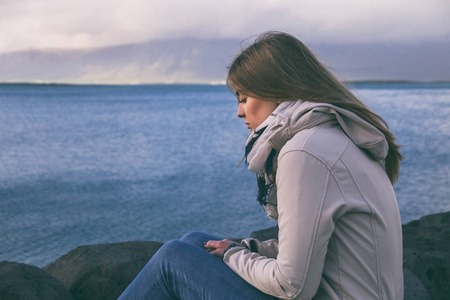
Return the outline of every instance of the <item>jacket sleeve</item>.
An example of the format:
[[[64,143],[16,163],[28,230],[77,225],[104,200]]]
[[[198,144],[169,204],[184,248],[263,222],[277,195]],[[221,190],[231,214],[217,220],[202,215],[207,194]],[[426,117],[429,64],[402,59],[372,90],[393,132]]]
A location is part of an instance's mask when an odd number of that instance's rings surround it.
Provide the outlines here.
[[[279,238],[277,259],[268,258],[246,250],[234,248],[227,252],[224,258],[224,262],[247,282],[264,292],[279,298],[290,299],[296,298],[305,299],[311,299],[317,291],[320,283],[329,239],[334,229],[335,212],[344,201],[338,200],[336,194],[340,195],[338,187],[327,165],[320,160],[309,154],[299,150],[295,150],[279,155],[276,183],[277,185]],[[330,184],[334,190],[332,202],[327,198]]]
[[[260,241],[256,239],[250,238],[246,238],[248,239],[244,239],[240,242],[243,244],[249,249],[253,252],[257,252],[259,255],[268,257],[269,258],[276,258],[278,254],[278,240],[274,239],[272,239],[264,241]]]

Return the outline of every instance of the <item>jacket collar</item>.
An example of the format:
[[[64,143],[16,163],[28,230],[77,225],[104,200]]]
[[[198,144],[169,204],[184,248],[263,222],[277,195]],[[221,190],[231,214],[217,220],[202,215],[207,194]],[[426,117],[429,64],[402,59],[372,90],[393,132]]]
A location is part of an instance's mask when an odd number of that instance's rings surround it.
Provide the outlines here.
[[[284,145],[297,133],[302,130],[307,129],[324,124],[338,124],[355,145],[368,151],[378,160],[382,160],[386,157],[388,150],[388,144],[383,134],[372,125],[362,119],[355,114],[342,108],[330,104],[309,102],[300,100],[288,100],[282,102],[266,120],[251,133],[247,141],[246,146],[254,137],[254,133],[265,127],[266,128],[254,145],[247,157],[248,169],[257,174],[262,175],[264,172],[264,166],[272,148],[279,152]]]

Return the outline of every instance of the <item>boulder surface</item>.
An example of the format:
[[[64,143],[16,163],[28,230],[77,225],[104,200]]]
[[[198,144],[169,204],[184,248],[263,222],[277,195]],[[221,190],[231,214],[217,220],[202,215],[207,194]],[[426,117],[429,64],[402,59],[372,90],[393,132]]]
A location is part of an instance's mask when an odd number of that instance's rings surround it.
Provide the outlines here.
[[[417,221],[413,221],[403,226],[404,267],[412,271],[421,281],[429,293],[432,299],[450,299],[450,212],[446,212],[426,216]]]
[[[25,264],[5,261],[0,261],[0,299],[5,300],[73,300],[73,298],[69,292],[62,283],[43,270],[37,267]]]
[[[49,273],[62,282],[76,300],[116,300],[125,289],[162,245],[160,242],[121,242],[123,243],[103,244],[78,247],[44,268]]]

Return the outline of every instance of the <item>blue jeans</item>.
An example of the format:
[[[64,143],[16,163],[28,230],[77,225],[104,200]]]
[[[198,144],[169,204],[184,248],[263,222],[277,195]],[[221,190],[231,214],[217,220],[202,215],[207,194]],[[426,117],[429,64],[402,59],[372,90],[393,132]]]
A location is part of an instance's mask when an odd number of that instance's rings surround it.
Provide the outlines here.
[[[249,284],[229,268],[226,264],[207,252],[203,244],[209,240],[222,240],[216,237],[200,232],[191,232],[182,237],[181,240],[173,240],[166,243],[157,252],[123,293],[118,300],[161,299],[244,299],[277,299],[260,291]]]

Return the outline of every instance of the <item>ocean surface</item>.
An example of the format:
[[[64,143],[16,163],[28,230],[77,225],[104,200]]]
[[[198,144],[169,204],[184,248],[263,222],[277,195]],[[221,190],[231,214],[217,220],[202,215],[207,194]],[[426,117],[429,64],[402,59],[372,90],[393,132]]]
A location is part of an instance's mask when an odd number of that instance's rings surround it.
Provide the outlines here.
[[[265,214],[255,200],[256,188],[255,176],[242,165],[238,166],[249,131],[241,120],[236,117],[236,100],[225,86],[197,85],[80,86],[71,85],[0,85],[0,259],[31,264],[42,267],[80,245],[138,240],[169,241],[195,229],[225,237],[246,237],[253,231],[276,225]],[[368,83],[352,86],[356,93],[376,112],[385,118],[402,148],[406,160],[402,161],[400,180],[395,186],[403,224],[427,214],[450,210],[449,158],[450,112],[450,83],[395,83]]]

